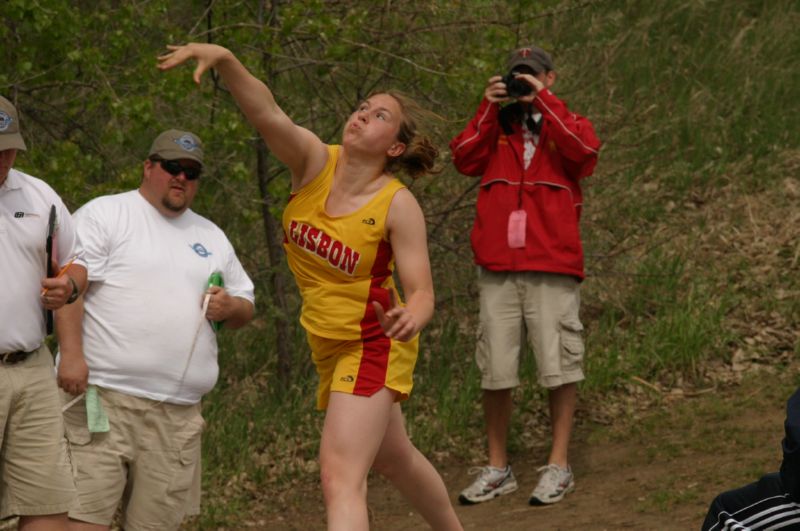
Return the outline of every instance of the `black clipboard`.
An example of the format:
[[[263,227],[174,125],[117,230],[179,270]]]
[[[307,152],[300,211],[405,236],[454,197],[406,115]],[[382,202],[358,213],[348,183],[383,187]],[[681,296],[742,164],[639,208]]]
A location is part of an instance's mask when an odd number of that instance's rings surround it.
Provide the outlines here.
[[[52,265],[52,256],[53,240],[56,222],[56,209],[55,205],[51,205],[49,215],[45,251],[46,249],[46,264],[47,278],[52,278],[55,274]],[[54,329],[54,317],[52,311],[45,309],[46,333],[48,335],[52,334]]]

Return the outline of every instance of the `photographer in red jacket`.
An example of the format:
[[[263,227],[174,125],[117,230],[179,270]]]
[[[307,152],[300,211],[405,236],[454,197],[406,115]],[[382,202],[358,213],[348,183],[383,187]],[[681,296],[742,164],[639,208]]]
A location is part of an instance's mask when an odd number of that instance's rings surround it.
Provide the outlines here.
[[[584,380],[582,326],[579,317],[579,287],[584,275],[579,223],[582,201],[580,180],[592,174],[600,145],[589,120],[568,110],[565,103],[550,91],[557,78],[551,55],[534,45],[512,51],[505,77],[490,77],[474,119],[450,143],[454,165],[464,175],[481,177],[471,241],[476,262],[479,266],[480,318],[476,360],[482,374],[483,402],[487,427],[489,462],[458,498],[462,504],[479,503],[518,489],[507,458],[506,443],[512,408],[512,389],[519,385],[518,366],[525,328],[536,358],[539,383],[548,389],[553,442],[547,465],[539,468],[539,480],[529,499],[531,505],[556,503],[575,487],[567,455],[577,397],[577,382]]]

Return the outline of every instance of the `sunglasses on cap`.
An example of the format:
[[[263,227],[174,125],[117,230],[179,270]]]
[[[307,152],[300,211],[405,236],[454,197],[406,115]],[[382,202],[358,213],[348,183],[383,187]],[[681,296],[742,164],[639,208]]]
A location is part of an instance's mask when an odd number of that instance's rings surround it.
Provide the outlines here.
[[[195,166],[185,165],[181,164],[179,160],[155,159],[151,159],[155,162],[158,162],[161,166],[163,170],[173,176],[177,176],[183,173],[186,179],[190,181],[198,179],[201,175],[202,169]]]

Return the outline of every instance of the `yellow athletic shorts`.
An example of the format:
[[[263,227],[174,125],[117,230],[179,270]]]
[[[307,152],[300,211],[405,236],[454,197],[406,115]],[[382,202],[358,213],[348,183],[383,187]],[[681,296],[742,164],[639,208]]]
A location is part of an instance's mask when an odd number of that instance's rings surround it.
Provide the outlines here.
[[[417,359],[419,335],[407,342],[396,341],[382,335],[366,339],[350,340],[330,339],[307,333],[308,342],[312,352],[312,358],[320,380],[317,392],[317,408],[323,410],[327,408],[330,393],[334,391],[363,396],[370,396],[385,387],[397,392],[397,401],[407,400],[413,386],[413,371]]]

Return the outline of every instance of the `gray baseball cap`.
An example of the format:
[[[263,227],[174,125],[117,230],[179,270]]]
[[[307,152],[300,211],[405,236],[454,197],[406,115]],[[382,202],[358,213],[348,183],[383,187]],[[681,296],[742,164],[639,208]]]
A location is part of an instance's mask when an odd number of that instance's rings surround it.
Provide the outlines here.
[[[202,166],[203,162],[203,153],[202,142],[197,136],[190,132],[173,129],[170,129],[160,134],[154,141],[149,151],[148,158],[155,156],[159,158],[168,160],[183,159],[188,159],[196,161]]]
[[[550,55],[542,49],[534,45],[529,45],[512,51],[509,57],[508,66],[508,72],[519,66],[524,65],[533,69],[535,73],[547,72],[555,70],[554,64]]]
[[[16,109],[11,102],[0,95],[0,151],[14,149],[26,151],[27,149],[23,139],[20,133],[18,113]]]

